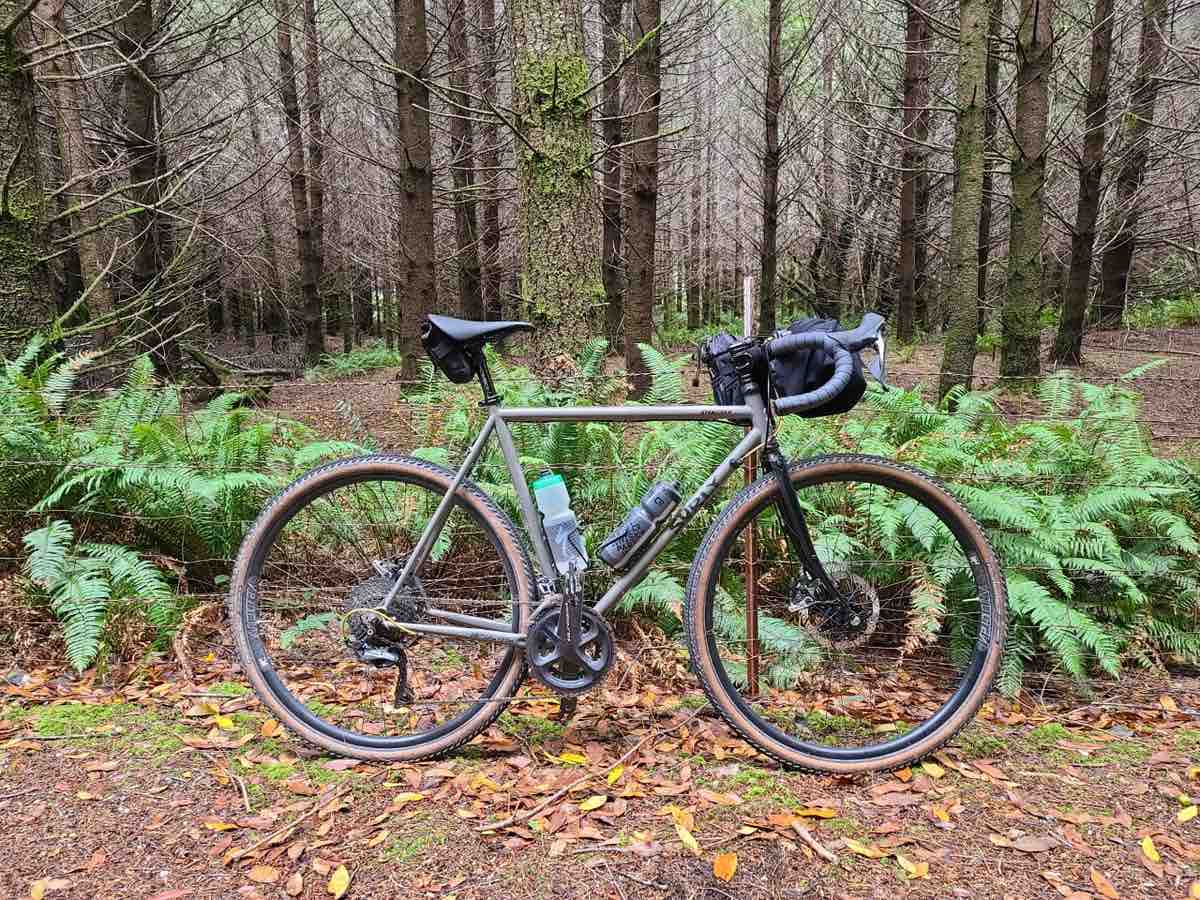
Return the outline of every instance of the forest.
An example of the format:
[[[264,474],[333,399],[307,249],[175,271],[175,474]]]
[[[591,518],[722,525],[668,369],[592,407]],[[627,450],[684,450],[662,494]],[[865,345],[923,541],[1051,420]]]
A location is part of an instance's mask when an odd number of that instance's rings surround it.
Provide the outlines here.
[[[396,0],[379,6],[352,0],[0,0],[0,808],[19,817],[18,866],[0,876],[5,896],[130,896],[114,865],[137,817],[170,823],[186,851],[153,840],[136,852],[145,896],[513,896],[537,883],[543,896],[773,896],[804,859],[797,897],[843,885],[847,896],[1200,896],[1200,846],[1188,842],[1200,775],[1200,427],[1200,4],[1185,0]],[[854,325],[869,311],[887,318],[890,388],[872,383],[852,413],[824,418],[779,417],[779,443],[790,459],[864,452],[931,472],[985,529],[1005,569],[1009,627],[995,692],[976,722],[928,762],[871,781],[780,773],[705,708],[683,637],[690,568],[721,508],[750,478],[722,489],[613,611],[620,668],[576,708],[530,688],[458,757],[432,764],[361,765],[308,750],[250,694],[233,652],[225,606],[241,541],[272,497],[323,463],[386,450],[455,469],[486,419],[477,386],[449,384],[428,361],[419,334],[428,314],[535,325],[487,352],[506,406],[712,403],[697,343],[718,331],[767,336],[809,316]],[[589,547],[596,547],[659,477],[694,492],[742,436],[717,422],[564,423],[513,428],[526,472],[563,474]],[[951,630],[950,575],[924,569],[901,623],[905,656]],[[716,623],[775,655],[761,677],[780,685],[806,664],[785,621]],[[472,477],[503,514],[519,522],[520,500],[493,445]],[[983,854],[999,854],[1011,883],[982,889],[973,878]],[[67,791],[50,817],[28,796],[42,783]],[[912,520],[893,534],[893,549],[928,542]],[[181,804],[161,813],[144,775]],[[582,862],[577,881],[555,865]]]

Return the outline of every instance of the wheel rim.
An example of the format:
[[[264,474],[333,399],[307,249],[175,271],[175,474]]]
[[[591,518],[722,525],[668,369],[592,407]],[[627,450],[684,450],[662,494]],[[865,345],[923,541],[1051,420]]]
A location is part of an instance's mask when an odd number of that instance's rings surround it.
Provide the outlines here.
[[[387,624],[375,628],[374,641],[401,645],[405,652],[412,702],[395,702],[396,667],[376,668],[358,659],[347,645],[347,627],[366,617],[347,611],[367,595],[380,593],[379,561],[390,561],[388,572],[394,580],[445,490],[411,474],[375,473],[349,475],[320,483],[289,502],[286,511],[270,522],[248,563],[242,608],[245,633],[254,664],[281,705],[307,726],[334,740],[367,748],[396,749],[428,744],[456,732],[488,706],[506,701],[500,694],[518,659],[515,646],[436,636],[406,634]],[[501,630],[519,631],[521,607],[517,575],[489,520],[477,509],[457,497],[429,560],[416,571],[416,586],[396,592],[399,602],[385,610],[394,624],[415,616],[420,604],[493,619]]]
[[[718,545],[706,589],[704,636],[717,680],[740,714],[779,745],[799,755],[848,762],[882,758],[913,749],[944,728],[973,693],[993,649],[997,592],[986,558],[969,527],[940,496],[927,496],[918,486],[885,470],[862,469],[803,474],[795,486],[820,556],[834,580],[868,583],[878,593],[879,619],[866,639],[841,646],[820,638],[819,630],[826,621],[819,591],[795,588],[803,568],[788,546],[774,506],[775,490],[770,487],[749,500]],[[751,692],[745,578],[749,525],[754,525],[755,616],[759,635],[757,693]],[[917,510],[917,497],[929,505]]]

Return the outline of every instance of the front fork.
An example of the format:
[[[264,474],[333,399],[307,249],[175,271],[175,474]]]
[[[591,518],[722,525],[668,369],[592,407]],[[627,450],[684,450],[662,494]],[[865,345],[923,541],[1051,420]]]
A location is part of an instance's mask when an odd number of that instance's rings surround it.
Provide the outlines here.
[[[779,487],[776,506],[792,549],[800,559],[806,574],[813,583],[821,586],[829,598],[845,599],[821,562],[810,534],[804,514],[788,472],[788,462],[773,436],[763,447],[763,460],[765,468],[775,479]]]

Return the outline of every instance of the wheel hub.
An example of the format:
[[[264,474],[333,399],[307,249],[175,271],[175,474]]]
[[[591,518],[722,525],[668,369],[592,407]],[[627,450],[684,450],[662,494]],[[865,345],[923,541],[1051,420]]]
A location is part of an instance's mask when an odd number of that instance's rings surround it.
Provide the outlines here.
[[[798,613],[800,625],[820,643],[838,649],[850,649],[866,643],[877,628],[880,612],[878,593],[867,581],[858,575],[844,573],[834,578],[841,597],[830,598],[822,588],[805,582],[798,583],[793,589],[789,610]]]

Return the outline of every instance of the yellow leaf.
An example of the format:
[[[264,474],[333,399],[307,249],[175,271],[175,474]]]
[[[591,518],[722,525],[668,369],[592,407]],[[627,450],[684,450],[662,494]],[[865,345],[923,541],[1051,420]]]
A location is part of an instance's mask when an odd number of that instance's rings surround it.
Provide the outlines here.
[[[667,813],[668,811],[676,825],[690,831],[695,828],[694,817],[692,813],[673,804],[669,804],[662,809]]]
[[[384,842],[390,835],[390,831],[386,829],[379,832],[367,842],[367,848],[372,848],[377,846]]]
[[[803,817],[813,817],[825,819],[834,818],[837,814],[837,810],[827,807],[803,807],[795,811],[795,815]]]
[[[940,779],[946,774],[945,769],[935,763],[926,761],[921,766],[923,773],[934,779]]]
[[[222,715],[218,715],[214,717],[215,724],[222,730],[227,731],[231,731],[235,729],[235,723],[231,717]]]
[[[897,854],[896,859],[898,863],[904,871],[907,878],[914,879],[927,878],[929,869],[928,862],[924,861],[914,862],[908,859],[904,855]]]
[[[1178,823],[1185,823],[1195,818],[1198,812],[1198,808],[1197,805],[1190,805],[1180,810],[1176,816]]]
[[[594,795],[587,798],[579,804],[579,809],[584,812],[588,812],[602,807],[607,801],[607,795]]]
[[[235,830],[239,827],[235,824],[221,821],[209,821],[204,823],[205,827],[211,830],[220,832],[221,831]]]
[[[932,808],[932,812],[936,819],[942,822],[950,822],[950,815],[948,811],[941,806],[935,805]]]
[[[267,719],[262,725],[260,729],[260,735],[263,737],[274,737],[280,730],[280,723],[274,719]]]
[[[1192,883],[1189,892],[1189,896],[1195,900],[1200,900],[1200,881],[1196,881]]]
[[[1177,712],[1178,708],[1176,702],[1168,695],[1165,694],[1159,697],[1159,705],[1165,710],[1169,712]]]
[[[682,844],[694,854],[699,854],[700,849],[697,841],[693,834],[686,828],[685,828],[676,821],[675,828]]]
[[[573,765],[587,765],[589,761],[587,757],[582,754],[573,752],[564,752],[557,757],[558,761]]]
[[[737,871],[738,859],[736,853],[722,853],[715,857],[713,863],[713,872],[715,877],[724,882],[729,882]]]
[[[339,865],[333,873],[327,885],[327,891],[337,900],[345,895],[348,890],[350,883],[350,875],[344,865]]]
[[[273,867],[265,865],[255,865],[249,871],[247,877],[252,881],[257,883],[270,884],[276,882],[280,875],[279,870]]]
[[[847,837],[844,842],[848,849],[857,854],[872,859],[878,859],[886,857],[889,853],[876,847],[868,846]]]
[[[46,884],[45,879],[39,879],[31,884],[29,895],[30,900],[41,900],[45,896]]]
[[[607,776],[607,781],[609,785],[613,785],[620,779],[624,772],[624,764],[619,764],[610,771]]]
[[[391,806],[394,810],[409,803],[418,801],[423,799],[423,794],[415,792],[405,792],[397,795],[393,800]]]
[[[1151,837],[1147,835],[1140,841],[1140,846],[1145,856],[1152,862],[1156,863],[1161,861],[1160,855]]]
[[[1190,766],[1186,771],[1187,777],[1190,779],[1195,779],[1200,778],[1200,766]]]

